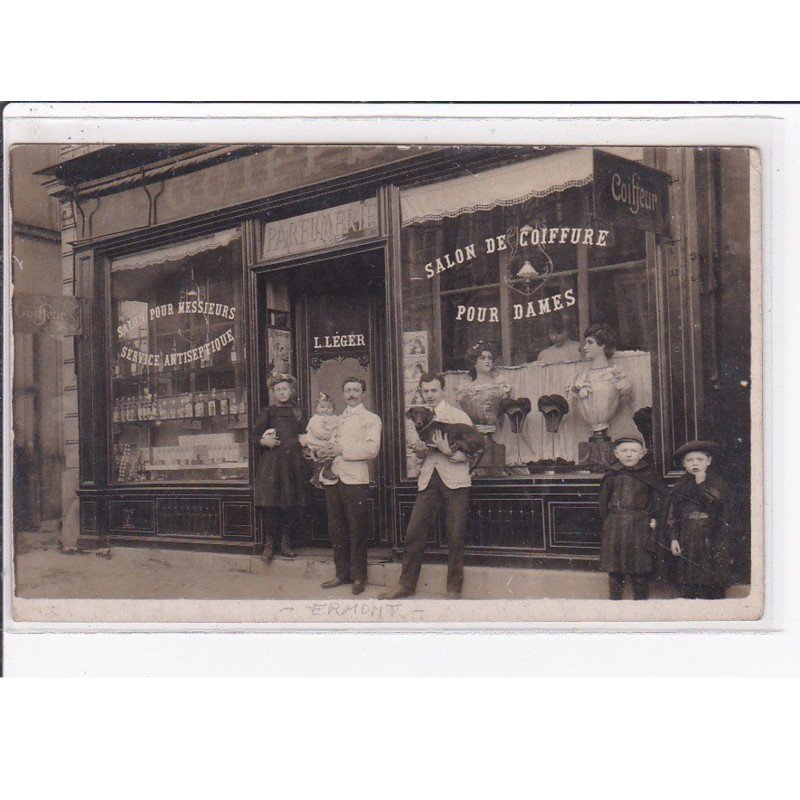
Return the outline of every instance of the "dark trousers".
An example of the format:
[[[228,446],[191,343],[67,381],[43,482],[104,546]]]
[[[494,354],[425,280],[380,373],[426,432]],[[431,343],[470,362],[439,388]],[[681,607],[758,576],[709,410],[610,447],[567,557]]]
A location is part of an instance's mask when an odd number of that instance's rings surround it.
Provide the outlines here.
[[[263,538],[265,545],[269,542],[280,542],[285,536],[291,544],[293,531],[299,531],[302,523],[302,512],[300,508],[288,509],[281,509],[277,507],[261,507],[261,514]]]
[[[445,527],[448,545],[447,591],[461,592],[463,583],[464,542],[467,523],[469,488],[449,489],[441,479],[438,471],[434,470],[427,487],[417,495],[405,536],[402,570],[399,582],[402,587],[411,591],[415,591],[429,534],[434,530],[443,505],[445,512]]]
[[[369,531],[369,509],[367,499],[368,486],[364,485],[346,485],[340,480],[337,484],[325,486],[325,493],[329,534],[331,539],[337,578],[341,580],[350,580],[367,581],[367,539]]]
[[[635,600],[644,600],[648,599],[649,591],[649,582],[650,576],[646,574],[632,574],[631,576],[633,587],[633,596]],[[613,572],[609,574],[609,596],[611,600],[621,600],[623,596],[624,586],[626,574]]]

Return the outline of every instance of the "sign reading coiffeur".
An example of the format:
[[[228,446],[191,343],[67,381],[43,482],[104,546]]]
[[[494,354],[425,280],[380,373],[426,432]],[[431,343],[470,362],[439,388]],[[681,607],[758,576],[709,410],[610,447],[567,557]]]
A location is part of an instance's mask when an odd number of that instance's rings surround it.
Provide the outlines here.
[[[598,220],[611,226],[634,228],[665,235],[669,232],[669,188],[670,178],[668,174],[636,162],[594,149],[593,160],[593,173],[595,212]]]
[[[285,256],[321,250],[333,246],[379,235],[379,227],[377,199],[370,198],[278,221],[265,223],[263,230],[261,259],[273,259]]]
[[[14,327],[17,332],[34,332],[56,337],[67,335],[78,335],[81,331],[81,311],[79,298],[69,296],[49,296],[37,294],[25,294],[15,293],[13,300]]]

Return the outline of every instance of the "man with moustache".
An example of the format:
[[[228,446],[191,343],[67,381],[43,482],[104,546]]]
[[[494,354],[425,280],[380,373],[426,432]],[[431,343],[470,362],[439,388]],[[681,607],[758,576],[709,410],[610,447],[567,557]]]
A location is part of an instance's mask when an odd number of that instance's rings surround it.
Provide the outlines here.
[[[331,470],[339,479],[337,483],[325,486],[325,492],[329,532],[332,543],[336,575],[334,579],[324,582],[321,588],[328,589],[352,583],[352,594],[357,595],[364,591],[367,578],[367,539],[369,528],[368,486],[369,482],[369,461],[378,457],[382,424],[379,417],[365,408],[362,401],[366,386],[363,380],[351,376],[343,382],[342,389],[347,406],[341,415],[338,432],[334,441],[317,449],[317,457],[322,460],[333,458]]]

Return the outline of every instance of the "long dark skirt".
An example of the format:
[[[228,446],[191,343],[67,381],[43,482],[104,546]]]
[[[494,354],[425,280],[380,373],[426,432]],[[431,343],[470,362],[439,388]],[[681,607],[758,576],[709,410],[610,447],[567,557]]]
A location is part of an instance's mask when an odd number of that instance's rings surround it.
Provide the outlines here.
[[[650,514],[645,510],[630,510],[620,509],[608,514],[603,524],[600,567],[605,572],[637,575],[650,573],[653,568],[653,556],[647,549],[652,540],[651,531],[649,526]]]
[[[298,506],[307,505],[310,500],[308,482],[310,470],[302,455],[302,450],[298,442],[294,441],[271,449],[263,448],[260,454],[254,485],[254,503],[259,506],[292,509]]]
[[[682,529],[677,536],[681,549],[681,556],[672,557],[672,578],[676,584],[696,585],[729,586],[731,579],[730,550],[728,538],[719,521],[711,517],[698,519],[685,516],[682,520]]]

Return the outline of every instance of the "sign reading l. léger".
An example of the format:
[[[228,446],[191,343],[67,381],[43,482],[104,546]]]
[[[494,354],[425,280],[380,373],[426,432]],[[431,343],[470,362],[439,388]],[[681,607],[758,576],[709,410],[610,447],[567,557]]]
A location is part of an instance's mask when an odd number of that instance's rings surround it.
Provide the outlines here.
[[[630,160],[595,149],[593,155],[593,173],[595,212],[599,221],[610,226],[633,228],[664,234],[669,233],[669,175],[635,161]]]
[[[263,228],[262,251],[261,255],[263,259],[273,259],[285,256],[310,252],[327,248],[339,244],[352,242],[379,235],[378,211],[376,198],[362,200],[274,222],[266,222]]]
[[[81,311],[80,300],[73,296],[51,296],[39,294],[25,294],[15,293],[13,300],[13,309],[14,329],[19,332],[34,332],[56,337],[68,335],[77,335],[81,333]]]

